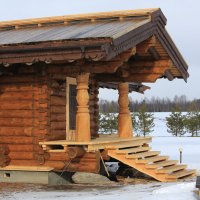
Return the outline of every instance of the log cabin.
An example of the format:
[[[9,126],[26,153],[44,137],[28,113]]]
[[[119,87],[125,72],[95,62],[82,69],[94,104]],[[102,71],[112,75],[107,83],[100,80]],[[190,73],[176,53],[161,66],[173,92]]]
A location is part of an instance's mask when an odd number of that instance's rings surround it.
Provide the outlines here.
[[[0,181],[4,182],[15,181],[28,181],[22,178],[22,172],[82,172],[101,173],[104,162],[113,159],[140,171],[161,182],[175,181],[181,178],[195,174],[195,170],[188,170],[185,165],[178,165],[176,160],[169,160],[169,156],[161,156],[159,151],[150,151],[149,143],[152,137],[138,137],[134,136],[129,108],[129,101],[128,96],[129,92],[138,92],[142,93],[149,88],[142,83],[153,83],[162,77],[171,81],[177,78],[187,81],[188,75],[188,66],[165,28],[166,18],[160,9],[145,9],[143,10],[135,10],[107,12],[64,16],[0,22],[0,173]],[[106,134],[102,135],[98,134],[98,117],[99,113],[98,98],[99,88],[106,88],[118,90],[119,96],[118,133],[114,135]],[[17,172],[21,172],[20,177],[15,178]],[[29,177],[29,181],[33,180]]]

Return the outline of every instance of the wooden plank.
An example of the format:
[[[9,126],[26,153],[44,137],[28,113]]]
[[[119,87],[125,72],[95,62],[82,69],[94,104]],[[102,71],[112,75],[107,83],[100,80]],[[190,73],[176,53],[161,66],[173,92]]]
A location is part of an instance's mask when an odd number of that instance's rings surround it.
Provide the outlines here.
[[[22,166],[12,165],[8,165],[10,166],[5,166],[7,167],[0,168],[0,171],[12,171],[10,170],[15,171],[52,171],[54,168],[49,167],[45,166]]]
[[[175,172],[171,174],[166,175],[166,178],[169,179],[174,179],[183,178],[190,175],[195,175],[196,174],[196,170],[192,170],[186,169],[184,170],[180,170],[182,171]]]
[[[145,168],[149,169],[153,169],[161,167],[170,166],[177,164],[179,162],[176,160],[170,160],[166,161],[163,161],[151,164],[146,164]]]
[[[116,17],[120,17],[133,16],[133,17],[140,16],[149,16],[154,12],[159,11],[159,9],[142,9],[138,10],[131,10],[123,11],[106,12],[96,13],[73,15],[68,15],[57,17],[48,17],[31,19],[17,20],[0,22],[0,28],[7,27],[14,27],[19,28],[19,26],[29,25],[34,24],[45,24],[55,22],[67,22],[80,20],[84,20],[88,19],[90,20],[99,19],[103,18],[103,19]]]
[[[148,151],[152,148],[150,147],[144,147],[140,146],[140,147],[133,148],[123,149],[119,149],[115,152],[118,154],[122,154],[133,153],[143,152]]]
[[[166,160],[170,157],[166,156],[156,156],[154,157],[147,158],[143,159],[141,159],[134,161],[137,163],[147,163],[161,161]]]
[[[164,167],[160,169],[155,170],[158,172],[156,173],[169,173],[181,170],[185,169],[187,166],[188,165],[173,165],[175,166]]]
[[[156,156],[161,153],[158,151],[150,151],[148,152],[138,153],[132,154],[128,154],[127,153],[126,158],[131,159],[131,158],[135,159],[140,158],[144,158],[154,156]]]

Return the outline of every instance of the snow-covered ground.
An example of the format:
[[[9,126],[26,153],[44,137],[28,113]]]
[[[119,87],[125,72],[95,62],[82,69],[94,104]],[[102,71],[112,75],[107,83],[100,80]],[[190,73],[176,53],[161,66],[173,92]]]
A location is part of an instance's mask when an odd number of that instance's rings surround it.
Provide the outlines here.
[[[9,188],[0,188],[0,200],[33,200],[37,199],[52,200],[50,199],[59,200],[80,200],[118,200],[122,199],[127,200],[190,200],[196,200],[197,196],[194,191],[195,190],[195,178],[188,180],[184,182],[172,183],[167,183],[153,182],[145,184],[141,184],[121,186],[115,187],[109,186],[108,188],[92,187],[84,188],[82,187],[74,189],[66,188],[59,189],[46,187],[38,189],[33,187],[32,189],[28,188],[23,188],[23,190],[9,190]],[[151,145],[152,149],[161,151],[162,154],[170,156],[170,158],[175,160],[179,159],[179,148],[183,148],[183,162],[188,164],[189,168],[196,169],[200,172],[200,138],[182,137],[173,137],[167,132],[167,128],[164,121],[165,117],[169,115],[169,113],[155,113],[155,126],[154,131],[152,134],[154,137]]]
[[[112,187],[106,188],[108,189],[96,188],[81,189],[71,190],[67,189],[59,190],[53,189],[46,191],[45,190],[41,191],[34,190],[34,187],[31,191],[27,191],[19,192],[21,191],[10,192],[4,195],[0,196],[0,200],[34,200],[38,199],[47,200],[102,200],[122,200],[120,199],[127,200],[164,200],[196,200],[197,196],[194,191],[195,189],[195,182],[173,183],[161,183],[157,183],[141,184],[125,186],[116,188],[116,187],[112,188]]]
[[[167,128],[165,118],[171,113],[164,112],[162,113],[154,113],[155,120],[154,123],[155,123],[154,132],[151,134],[153,137],[151,145],[153,149],[161,151],[162,154],[169,155],[171,159],[179,160],[180,155],[179,151],[180,147],[182,149],[183,163],[187,163],[190,168],[196,169],[200,171],[200,137],[195,138],[189,137],[187,137],[190,134],[186,134],[186,137],[177,137],[173,136],[169,133],[167,132]]]

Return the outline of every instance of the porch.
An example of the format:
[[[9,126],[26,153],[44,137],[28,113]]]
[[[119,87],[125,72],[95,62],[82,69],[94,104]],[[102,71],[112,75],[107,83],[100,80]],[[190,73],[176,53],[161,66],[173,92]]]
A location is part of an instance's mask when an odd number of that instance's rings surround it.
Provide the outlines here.
[[[50,152],[65,152],[67,151],[67,147],[77,146],[82,147],[88,152],[91,152],[106,149],[117,149],[130,147],[137,146],[141,146],[150,142],[151,142],[152,138],[150,137],[142,137],[122,138],[122,139],[116,134],[109,135],[107,134],[100,134],[98,138],[92,139],[90,139],[92,140],[87,142],[71,141],[64,140],[52,141],[40,142],[40,144],[45,151]]]

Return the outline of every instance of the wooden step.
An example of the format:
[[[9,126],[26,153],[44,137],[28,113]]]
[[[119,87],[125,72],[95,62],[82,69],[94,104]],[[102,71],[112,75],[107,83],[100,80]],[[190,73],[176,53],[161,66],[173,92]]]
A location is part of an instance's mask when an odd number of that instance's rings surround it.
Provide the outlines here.
[[[153,169],[161,167],[170,166],[177,164],[179,162],[176,160],[169,160],[167,161],[163,161],[151,164],[148,164],[144,167],[148,169]]]
[[[136,163],[147,163],[161,161],[166,160],[170,157],[166,156],[157,156],[153,157],[142,159],[135,160]]]
[[[176,179],[183,178],[190,175],[195,175],[196,174],[196,170],[184,169],[185,170],[180,170],[182,171],[175,172],[171,174],[166,175],[166,179],[169,179],[167,180],[172,179]]]
[[[139,158],[143,158],[152,156],[156,156],[161,152],[157,151],[151,151],[147,152],[133,154],[128,154],[127,153],[126,158],[130,159],[128,158],[135,158],[133,159]]]
[[[122,154],[133,153],[143,152],[147,151],[151,149],[150,147],[137,147],[135,148],[123,149],[119,149],[115,152],[118,154]]]
[[[166,167],[159,169],[156,170],[156,173],[170,173],[181,170],[185,169],[187,166],[188,165],[175,165],[167,167]]]

